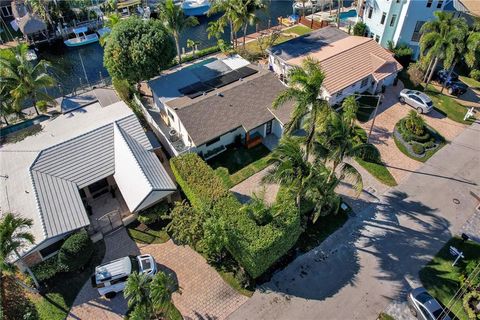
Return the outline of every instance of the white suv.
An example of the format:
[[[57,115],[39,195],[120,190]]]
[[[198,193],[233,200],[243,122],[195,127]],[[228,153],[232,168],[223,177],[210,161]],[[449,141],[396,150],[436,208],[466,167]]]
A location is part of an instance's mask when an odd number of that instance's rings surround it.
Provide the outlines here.
[[[430,112],[433,108],[433,103],[429,96],[419,91],[407,89],[403,89],[400,93],[399,97],[399,101],[403,104],[405,103],[416,109],[418,113],[426,113]]]
[[[129,256],[114,260],[96,267],[95,270],[95,274],[91,277],[92,286],[97,289],[100,295],[103,295],[108,298],[113,298],[118,292],[123,291],[129,275],[134,272],[143,273],[150,275],[156,274],[157,270],[156,263],[153,257],[148,254],[136,256]]]

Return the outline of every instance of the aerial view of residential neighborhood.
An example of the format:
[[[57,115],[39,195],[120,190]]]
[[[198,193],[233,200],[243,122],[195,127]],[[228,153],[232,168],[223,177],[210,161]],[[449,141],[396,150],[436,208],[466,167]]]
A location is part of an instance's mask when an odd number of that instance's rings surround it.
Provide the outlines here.
[[[480,320],[480,0],[0,0],[0,320],[258,320]]]

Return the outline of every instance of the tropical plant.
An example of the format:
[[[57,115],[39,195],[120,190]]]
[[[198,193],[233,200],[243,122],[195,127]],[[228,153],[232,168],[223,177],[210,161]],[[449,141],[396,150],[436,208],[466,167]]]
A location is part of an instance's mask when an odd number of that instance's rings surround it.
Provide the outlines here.
[[[164,25],[169,32],[173,35],[175,41],[178,59],[178,62],[181,63],[181,51],[180,47],[179,38],[181,33],[185,28],[194,26],[199,24],[198,20],[193,16],[186,16],[180,6],[175,5],[173,0],[166,0],[164,3],[160,2],[158,6],[159,12],[159,19],[163,21]]]
[[[306,134],[304,140],[306,147],[305,157],[308,157],[314,141],[314,134],[317,128],[323,121],[328,113],[330,108],[327,102],[319,97],[320,89],[323,83],[325,76],[321,69],[318,61],[307,57],[302,63],[301,67],[293,67],[288,74],[289,87],[278,95],[272,103],[272,107],[275,109],[283,105],[288,102],[294,102],[294,109],[291,116],[291,121],[285,125],[285,133],[291,135],[295,130],[300,128],[302,121],[305,121],[304,127]]]
[[[477,20],[472,27],[468,34],[467,41],[466,39],[465,53],[464,58],[466,63],[468,67],[472,69],[480,65],[480,20]]]
[[[471,78],[477,81],[480,81],[480,70],[476,69],[472,69],[474,70],[471,70],[470,75]]]
[[[218,262],[222,260],[225,254],[226,250],[227,239],[225,223],[223,217],[217,218],[210,217],[204,222],[203,226],[204,232],[203,237],[199,245],[201,251],[207,256],[207,260],[214,263]]]
[[[443,60],[444,66],[447,70],[451,67],[458,52],[463,52],[464,43],[468,27],[464,18],[454,18],[452,13],[437,10],[434,14],[436,18],[425,23],[420,30],[422,34],[419,42],[421,55],[430,63],[426,73],[426,87],[429,84],[439,62]]]
[[[367,31],[367,25],[363,22],[358,22],[354,25],[353,30],[353,34],[356,36],[365,36],[365,35]]]
[[[33,244],[35,241],[34,236],[29,232],[27,230],[32,227],[33,223],[32,219],[26,219],[8,212],[4,214],[0,221],[0,272],[13,272],[17,269],[11,262],[15,257],[22,262],[20,255],[20,251],[25,248],[29,244]],[[38,289],[40,286],[37,279],[29,267],[25,264],[23,264],[25,268],[33,280]]]
[[[170,276],[165,273],[160,271],[153,278],[147,274],[134,272],[129,276],[125,286],[124,293],[125,298],[128,300],[128,307],[133,310],[129,318],[133,320],[138,319],[157,319],[165,314],[171,306],[171,297],[176,288],[174,280]]]
[[[58,264],[63,271],[71,272],[83,268],[90,259],[94,251],[94,246],[92,241],[84,229],[69,236],[65,242],[62,245],[57,256]]]
[[[405,125],[406,129],[410,131],[412,133],[418,136],[420,136],[424,134],[425,130],[425,123],[424,119],[413,110],[410,110],[407,117],[406,116]]]
[[[243,49],[245,49],[247,31],[248,25],[253,25],[259,21],[259,19],[256,15],[256,10],[260,10],[265,8],[265,6],[261,0],[240,0],[241,4],[238,9],[238,21],[242,24],[243,32]]]
[[[230,39],[231,43],[234,48],[237,46],[237,38],[236,36],[242,25],[242,21],[240,18],[240,13],[243,9],[242,8],[242,0],[214,0],[208,12],[208,15],[213,15],[219,13],[223,13],[221,17],[217,19],[217,23],[211,25],[213,28],[209,31],[218,35],[221,29],[222,33],[225,26],[229,25],[230,29]]]
[[[206,218],[206,216],[203,210],[197,210],[193,208],[185,201],[181,202],[176,202],[173,209],[171,210],[169,218],[172,220],[167,226],[167,230],[171,235],[175,242],[182,245],[188,245],[194,248],[203,237],[204,233],[203,225]]]
[[[196,47],[197,47],[199,43],[200,42],[195,40],[189,39],[187,39],[187,44],[186,42],[187,48],[193,49],[192,50],[192,55],[195,55]]]
[[[31,8],[32,12],[36,14],[51,25],[53,26],[53,22],[51,17],[50,14],[50,10],[49,5],[50,1],[44,0],[26,0],[25,3]]]
[[[112,29],[119,23],[121,19],[121,15],[118,13],[112,13],[108,15],[107,14],[107,19],[104,26],[110,29],[110,31],[105,33],[100,37],[99,41],[102,46],[105,46],[106,42],[107,42]]]
[[[28,45],[24,44],[19,44],[14,48],[5,50],[0,57],[0,67],[2,67],[2,83],[7,85],[10,89],[9,94],[13,102],[13,109],[20,110],[26,102],[31,102],[38,116],[39,112],[38,109],[39,105],[47,106],[45,102],[53,102],[54,100],[44,89],[54,86],[56,81],[47,72],[47,67],[50,67],[50,63],[44,60],[40,60],[35,66],[27,60]]]
[[[10,90],[6,83],[2,83],[0,80],[0,114],[4,119],[4,121],[7,126],[9,125],[8,118],[9,114],[17,113],[21,110],[15,109],[10,93],[9,95]]]
[[[175,55],[175,45],[173,37],[166,31],[164,25],[158,20],[151,19],[144,21],[135,17],[131,17],[122,20],[116,24],[110,35],[105,47],[104,60],[104,64],[111,76],[115,78],[127,80],[131,83],[136,83],[156,76],[163,70],[170,66]]]
[[[336,178],[336,174],[339,174],[338,179],[342,180],[346,179],[351,181],[359,194],[363,188],[363,181],[361,175],[354,166],[344,161],[345,159],[357,157],[369,161],[378,161],[380,156],[378,151],[372,144],[360,142],[359,136],[363,133],[362,129],[356,125],[356,114],[358,110],[358,104],[354,97],[350,95],[342,104],[343,114],[331,111],[326,121],[324,130],[317,132],[315,144],[315,153],[318,158],[323,160],[325,165],[330,168],[329,176],[326,181],[327,185],[331,185]]]

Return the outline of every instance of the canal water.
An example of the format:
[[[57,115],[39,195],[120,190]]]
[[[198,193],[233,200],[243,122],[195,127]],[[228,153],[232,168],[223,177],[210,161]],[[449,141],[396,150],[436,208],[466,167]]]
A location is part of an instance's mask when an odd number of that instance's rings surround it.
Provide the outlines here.
[[[79,90],[82,87],[91,86],[95,84],[100,83],[109,77],[107,70],[103,67],[103,48],[97,43],[91,44],[76,48],[68,48],[61,42],[54,45],[39,50],[39,58],[49,60],[53,66],[53,72],[58,81],[58,87],[52,90],[52,94],[56,97],[69,94]],[[278,24],[277,18],[281,16],[285,17],[292,14],[292,0],[271,0],[266,2],[267,8],[258,13],[259,23],[255,26],[249,26],[248,33],[252,33],[269,27]],[[212,46],[216,44],[216,38],[208,39],[207,27],[209,22],[217,19],[220,15],[208,17],[199,17],[199,25],[189,28],[182,33],[181,38],[181,47],[186,47],[187,39],[195,40],[199,42],[198,48],[200,49]],[[224,34],[225,40],[228,40],[229,34],[229,30],[227,27]]]

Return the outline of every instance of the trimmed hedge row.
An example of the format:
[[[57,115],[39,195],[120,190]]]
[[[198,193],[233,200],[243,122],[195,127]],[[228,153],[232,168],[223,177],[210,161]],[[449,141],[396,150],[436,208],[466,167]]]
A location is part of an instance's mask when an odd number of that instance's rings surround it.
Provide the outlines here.
[[[219,176],[196,154],[191,153],[170,159],[171,166],[178,183],[195,209],[200,210],[209,210],[212,214],[225,217],[227,221],[227,249],[252,278],[256,278],[265,272],[270,266],[287,252],[296,242],[301,232],[300,217],[295,205],[294,197],[282,190],[277,197],[277,203],[272,207],[274,219],[269,223],[260,227],[244,210],[240,210],[242,206],[238,200],[231,194]]]

